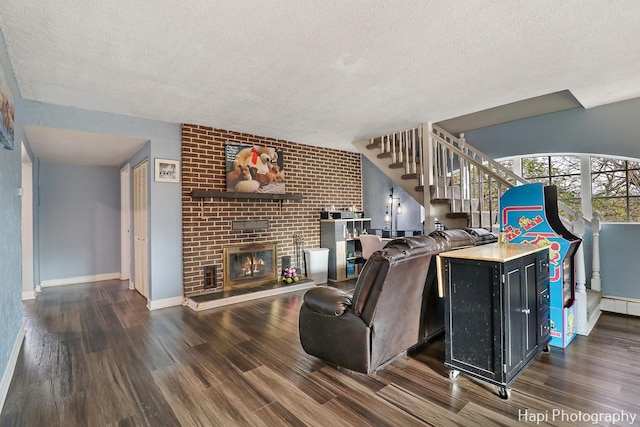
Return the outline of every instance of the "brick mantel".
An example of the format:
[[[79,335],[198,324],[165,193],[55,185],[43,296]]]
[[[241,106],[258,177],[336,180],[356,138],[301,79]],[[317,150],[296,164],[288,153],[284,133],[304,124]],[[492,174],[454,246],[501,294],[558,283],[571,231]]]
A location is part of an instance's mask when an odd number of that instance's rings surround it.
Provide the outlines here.
[[[222,290],[223,274],[223,247],[234,244],[273,241],[278,243],[278,263],[282,255],[294,255],[293,233],[302,233],[306,248],[319,247],[320,236],[319,215],[322,208],[333,205],[340,209],[354,206],[362,209],[361,158],[360,154],[312,146],[198,125],[184,124],[182,128],[182,190],[184,291],[186,296],[203,293],[203,266],[208,265],[217,265],[218,290]],[[212,198],[192,198],[192,191],[199,190],[222,192],[226,190],[224,147],[226,142],[272,146],[283,150],[287,194],[302,194],[303,200],[267,200]],[[231,231],[231,220],[269,219],[269,229],[262,231]]]

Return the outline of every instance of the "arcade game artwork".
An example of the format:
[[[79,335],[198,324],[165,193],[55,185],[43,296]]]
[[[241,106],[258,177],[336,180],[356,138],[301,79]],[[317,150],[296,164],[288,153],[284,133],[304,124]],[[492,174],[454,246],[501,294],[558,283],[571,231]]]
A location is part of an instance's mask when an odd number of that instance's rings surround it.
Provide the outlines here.
[[[500,199],[500,228],[505,234],[509,243],[531,244],[549,247],[550,281],[549,285],[550,311],[550,330],[551,340],[550,345],[565,348],[576,335],[575,293],[575,278],[574,255],[582,240],[571,233],[561,221],[558,210],[557,186],[545,186],[541,183],[533,183],[512,188],[506,191]]]

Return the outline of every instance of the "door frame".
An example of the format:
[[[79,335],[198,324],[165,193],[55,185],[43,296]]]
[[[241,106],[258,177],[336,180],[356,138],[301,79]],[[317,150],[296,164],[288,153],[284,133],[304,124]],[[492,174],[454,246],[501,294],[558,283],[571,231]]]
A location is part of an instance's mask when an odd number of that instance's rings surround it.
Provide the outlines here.
[[[127,164],[120,169],[120,187],[121,209],[121,219],[120,223],[121,227],[121,255],[120,280],[129,280],[129,289],[133,289],[133,284],[131,281],[131,247],[132,243],[131,226],[131,198],[130,164]]]
[[[22,300],[36,299],[37,294],[35,286],[34,267],[34,230],[33,209],[34,205],[33,198],[33,162],[22,141],[21,146],[22,157],[21,164],[21,181],[21,239],[22,247],[21,251],[22,259]]]

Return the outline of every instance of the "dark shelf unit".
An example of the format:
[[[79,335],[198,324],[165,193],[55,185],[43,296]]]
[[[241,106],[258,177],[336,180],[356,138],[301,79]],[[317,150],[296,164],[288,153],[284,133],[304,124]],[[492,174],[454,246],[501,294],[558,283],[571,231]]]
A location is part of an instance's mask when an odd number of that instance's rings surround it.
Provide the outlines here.
[[[303,194],[283,194],[261,193],[252,193],[232,192],[208,190],[194,190],[190,193],[192,198],[210,198],[233,199],[275,200],[303,200]]]
[[[344,218],[342,219],[320,219],[321,229],[320,243],[321,247],[329,249],[328,270],[328,280],[331,282],[337,282],[357,278],[360,269],[364,263],[362,256],[362,248],[359,240],[359,236],[365,230],[370,228],[371,218]]]

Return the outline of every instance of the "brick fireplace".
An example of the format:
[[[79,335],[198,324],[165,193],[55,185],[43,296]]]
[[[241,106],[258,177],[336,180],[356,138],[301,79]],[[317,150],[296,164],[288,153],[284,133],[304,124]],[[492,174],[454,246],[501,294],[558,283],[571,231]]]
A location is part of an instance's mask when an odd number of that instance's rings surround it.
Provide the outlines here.
[[[281,271],[281,256],[294,256],[294,236],[297,232],[303,236],[305,248],[319,247],[320,237],[319,214],[323,207],[334,205],[339,209],[346,209],[350,206],[362,207],[361,154],[312,146],[198,125],[185,124],[182,128],[182,205],[183,227],[183,279],[185,297],[225,290],[224,248],[236,245],[269,242],[277,242],[276,272]],[[204,199],[191,198],[191,191],[196,189],[220,191],[226,191],[224,148],[226,142],[263,145],[283,149],[287,193],[303,194],[303,200],[255,200],[210,198]],[[233,231],[232,224],[233,220],[268,220],[269,226],[266,230]],[[204,290],[204,266],[216,266],[216,278],[217,288]]]

